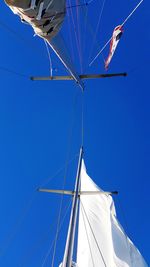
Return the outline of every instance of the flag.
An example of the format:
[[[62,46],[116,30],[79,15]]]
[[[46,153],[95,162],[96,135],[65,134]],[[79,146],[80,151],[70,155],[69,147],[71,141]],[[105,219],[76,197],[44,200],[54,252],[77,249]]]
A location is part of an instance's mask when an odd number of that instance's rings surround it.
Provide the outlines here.
[[[117,46],[122,35],[123,31],[123,27],[120,25],[116,27],[115,28],[113,32],[110,44],[110,49],[109,54],[105,62],[105,69],[107,70],[111,60],[113,56]]]

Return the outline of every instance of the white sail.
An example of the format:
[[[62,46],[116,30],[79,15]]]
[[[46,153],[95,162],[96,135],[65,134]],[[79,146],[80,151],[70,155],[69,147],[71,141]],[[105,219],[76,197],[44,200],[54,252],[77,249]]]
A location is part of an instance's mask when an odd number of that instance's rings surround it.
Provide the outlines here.
[[[99,188],[96,185],[87,174],[83,163],[82,162],[81,179],[81,191],[99,191],[99,194],[80,195],[79,227],[78,232],[77,264],[78,267],[84,267],[82,266],[91,267],[148,267],[144,260],[140,253],[136,248],[131,241],[127,236],[117,220],[113,201],[111,196],[105,193]]]

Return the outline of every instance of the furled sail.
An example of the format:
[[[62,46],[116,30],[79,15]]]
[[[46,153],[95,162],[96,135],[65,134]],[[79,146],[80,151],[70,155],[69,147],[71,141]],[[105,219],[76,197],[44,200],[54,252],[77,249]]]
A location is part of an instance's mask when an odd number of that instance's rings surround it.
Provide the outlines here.
[[[62,38],[58,34],[60,30],[66,14],[66,0],[5,0],[6,3],[14,13],[20,16],[22,22],[27,23],[33,27],[35,34],[46,40],[50,45],[53,50],[67,69],[78,84],[83,88],[83,85],[78,75],[73,67],[73,65],[67,51],[66,46]]]
[[[81,179],[81,191],[90,191],[89,195],[80,195],[79,227],[78,232],[77,264],[78,267],[84,267],[82,266],[91,267],[148,267],[140,253],[127,236],[117,220],[115,210],[114,204],[111,196],[105,193],[99,188],[96,185],[87,174],[85,167],[83,162],[82,164]],[[91,194],[91,191],[100,192],[96,194]]]
[[[62,25],[66,12],[65,8],[66,2],[66,0],[5,0],[6,3],[14,13],[20,16],[22,22],[29,23],[33,28],[36,34],[43,38],[48,37],[49,37],[49,40],[53,38],[59,31]]]

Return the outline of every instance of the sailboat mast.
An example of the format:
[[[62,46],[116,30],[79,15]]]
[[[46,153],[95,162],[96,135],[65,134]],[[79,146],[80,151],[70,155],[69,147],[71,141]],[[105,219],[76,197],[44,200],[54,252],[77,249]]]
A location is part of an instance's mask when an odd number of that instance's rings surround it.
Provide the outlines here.
[[[80,177],[81,169],[83,154],[83,147],[81,147],[80,150],[78,165],[75,187],[74,194],[73,198],[72,207],[70,218],[69,227],[68,232],[67,239],[64,256],[62,264],[62,267],[71,267],[73,254],[74,242],[75,233],[77,216],[79,203],[79,197],[78,199],[80,188]]]

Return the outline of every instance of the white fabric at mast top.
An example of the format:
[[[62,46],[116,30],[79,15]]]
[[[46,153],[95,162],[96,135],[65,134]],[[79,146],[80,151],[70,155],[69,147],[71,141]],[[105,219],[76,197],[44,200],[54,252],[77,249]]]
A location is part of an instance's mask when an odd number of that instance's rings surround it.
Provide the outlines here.
[[[77,261],[77,266],[80,267],[86,266],[87,267],[148,267],[141,254],[140,253],[127,236],[117,220],[113,201],[111,196],[104,194],[102,190],[96,186],[96,185],[87,174],[85,169],[84,162],[82,162],[81,179],[81,191],[98,191],[102,193],[94,195],[81,195],[80,198],[81,204],[80,202],[79,223],[78,238]]]
[[[33,27],[35,34],[45,39],[51,47],[63,64],[68,71],[81,88],[83,89],[83,84],[80,79],[79,76],[74,67],[69,53],[66,45],[63,39],[59,33],[63,23],[66,13],[66,0],[10,0],[5,0],[6,3],[15,14],[19,15],[21,21],[27,23]]]
[[[16,0],[5,0],[5,1],[10,8],[15,14],[19,15],[22,21],[22,22],[26,22],[30,24],[33,28],[36,34],[46,39],[48,36],[48,40],[52,39],[60,30],[62,24],[65,16],[66,14],[66,0],[24,0],[20,1]]]

